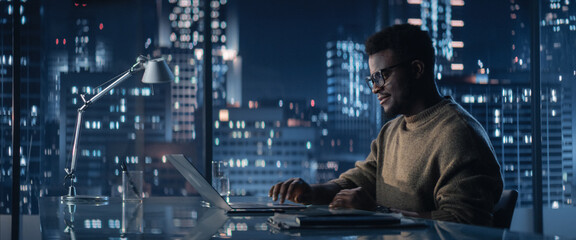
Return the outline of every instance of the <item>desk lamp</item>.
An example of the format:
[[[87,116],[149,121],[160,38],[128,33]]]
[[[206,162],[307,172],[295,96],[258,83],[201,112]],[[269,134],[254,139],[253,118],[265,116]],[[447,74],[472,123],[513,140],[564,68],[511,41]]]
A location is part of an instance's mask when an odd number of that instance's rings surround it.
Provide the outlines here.
[[[68,191],[68,195],[61,196],[61,200],[68,203],[95,203],[108,201],[108,197],[104,196],[95,196],[77,195],[76,190],[74,186],[74,182],[76,178],[75,174],[77,155],[79,137],[83,112],[93,103],[102,97],[116,86],[124,81],[137,72],[144,70],[144,72],[141,82],[150,84],[171,82],[174,78],[174,76],[164,59],[160,58],[156,59],[150,59],[143,56],[139,56],[136,63],[128,70],[123,73],[115,80],[111,78],[112,83],[88,100],[86,100],[85,95],[81,93],[80,97],[84,103],[78,110],[78,112],[73,141],[71,163],[70,168],[65,168],[66,175],[65,178],[70,180],[70,185]]]

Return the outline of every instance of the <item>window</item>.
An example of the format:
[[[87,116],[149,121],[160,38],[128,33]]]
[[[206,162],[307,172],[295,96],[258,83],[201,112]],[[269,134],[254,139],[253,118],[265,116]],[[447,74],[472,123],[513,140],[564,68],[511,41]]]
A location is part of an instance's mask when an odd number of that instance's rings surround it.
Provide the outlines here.
[[[0,112],[1,149],[0,154],[0,214],[11,214],[11,189],[16,185],[20,190],[21,214],[37,214],[37,195],[62,193],[63,169],[69,165],[72,140],[78,109],[83,102],[81,95],[92,96],[105,87],[105,82],[131,67],[138,55],[165,59],[177,78],[167,85],[145,85],[136,74],[86,109],[81,126],[77,179],[78,193],[110,196],[118,178],[118,163],[124,160],[130,168],[144,170],[145,182],[151,183],[149,195],[190,195],[183,181],[173,180],[179,173],[161,156],[171,153],[182,153],[190,157],[203,170],[211,167],[204,159],[226,163],[233,195],[265,195],[269,184],[297,175],[312,183],[328,181],[353,166],[353,161],[365,159],[371,142],[386,120],[376,99],[365,85],[364,78],[369,72],[363,42],[376,30],[395,23],[414,23],[431,32],[437,54],[435,70],[441,93],[452,97],[479,120],[488,133],[500,161],[506,189],[517,189],[520,193],[517,205],[518,218],[529,218],[536,202],[543,205],[545,233],[568,235],[562,223],[574,222],[576,183],[574,172],[576,164],[576,110],[576,55],[567,49],[576,49],[576,8],[571,1],[547,0],[538,2],[541,19],[534,20],[529,1],[443,1],[438,0],[406,1],[330,1],[282,1],[278,2],[229,0],[210,1],[207,10],[203,1],[110,1],[92,1],[88,4],[49,3],[38,1],[0,1],[0,38],[0,82],[2,93]],[[11,138],[12,97],[20,98],[20,140],[16,145]],[[538,70],[541,106],[538,121],[534,121],[533,101],[536,93],[530,70]],[[20,20],[21,41],[12,44],[14,4],[21,4],[23,9]],[[21,63],[21,90],[16,97],[11,95],[14,62]],[[12,158],[16,152],[21,154],[22,180],[12,185]],[[538,46],[540,59],[531,59],[534,43],[529,39],[536,21],[540,34]],[[541,187],[532,183],[537,176],[533,163],[541,160]],[[532,230],[532,226],[517,224],[512,230]],[[141,12],[126,18],[127,7]],[[542,155],[535,158],[532,152],[537,143]],[[90,222],[86,227],[103,227],[102,222]],[[19,54],[12,51],[15,44],[21,47]],[[208,40],[212,51],[204,52]],[[540,190],[541,199],[533,198]]]

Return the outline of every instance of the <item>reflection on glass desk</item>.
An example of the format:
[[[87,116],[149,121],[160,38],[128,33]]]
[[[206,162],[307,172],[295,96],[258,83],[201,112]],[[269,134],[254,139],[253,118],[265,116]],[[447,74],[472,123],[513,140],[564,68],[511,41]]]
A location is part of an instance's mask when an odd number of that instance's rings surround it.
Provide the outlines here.
[[[264,215],[250,216],[237,216],[229,217],[222,209],[204,207],[200,197],[152,197],[140,201],[126,202],[113,198],[108,202],[102,205],[91,205],[85,204],[69,205],[60,202],[60,197],[44,197],[39,200],[41,226],[43,239],[201,239],[345,239],[559,239],[526,233],[511,232],[501,229],[482,227],[438,221],[423,220],[428,226],[421,228],[384,229],[338,229],[296,230],[284,231],[271,228],[267,223],[268,216]]]

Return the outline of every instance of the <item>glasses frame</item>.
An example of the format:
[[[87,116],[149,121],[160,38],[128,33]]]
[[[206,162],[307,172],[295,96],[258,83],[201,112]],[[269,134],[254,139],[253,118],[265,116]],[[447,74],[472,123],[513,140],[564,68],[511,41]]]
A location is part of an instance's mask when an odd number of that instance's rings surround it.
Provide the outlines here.
[[[405,64],[411,63],[414,60],[406,60],[408,61],[403,61],[401,62],[385,68],[383,68],[375,72],[371,75],[367,77],[366,78],[366,82],[368,86],[371,90],[373,90],[373,86],[375,86],[379,88],[385,85],[387,83],[386,82],[393,72],[394,69]]]

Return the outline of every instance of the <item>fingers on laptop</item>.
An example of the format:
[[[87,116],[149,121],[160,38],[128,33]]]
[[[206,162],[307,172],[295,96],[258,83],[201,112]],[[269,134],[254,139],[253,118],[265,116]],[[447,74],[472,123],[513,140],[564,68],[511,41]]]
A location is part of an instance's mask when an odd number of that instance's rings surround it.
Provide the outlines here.
[[[283,182],[280,182],[271,187],[269,192],[269,196],[273,198],[273,202],[274,201],[280,200],[280,203],[284,203],[286,199],[295,202],[299,202],[301,199],[301,195],[304,194],[308,185],[305,181],[300,178],[291,178]]]
[[[334,197],[329,205],[330,208],[338,209],[339,208],[351,208],[367,210],[371,210],[375,209],[377,205],[375,201],[371,195],[365,190],[360,187],[350,189],[344,189],[338,192]]]

